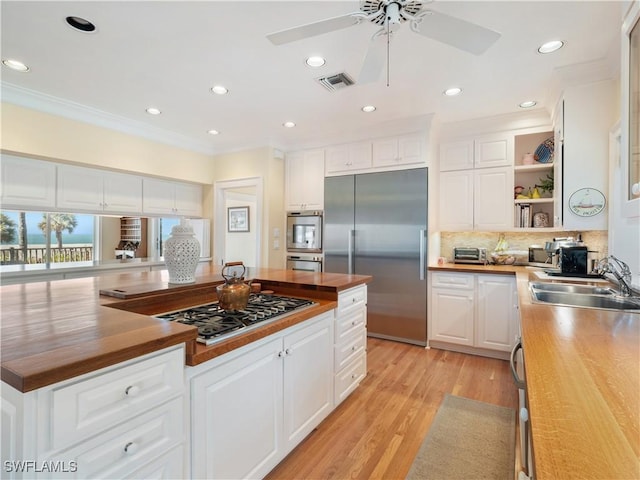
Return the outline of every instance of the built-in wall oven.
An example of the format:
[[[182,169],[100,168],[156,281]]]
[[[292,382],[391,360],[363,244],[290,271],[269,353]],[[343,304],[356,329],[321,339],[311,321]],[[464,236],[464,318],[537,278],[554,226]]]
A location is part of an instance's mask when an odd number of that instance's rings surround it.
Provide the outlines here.
[[[315,272],[322,272],[322,258],[323,257],[290,255],[291,256],[287,256],[286,268],[289,270],[293,270]]]
[[[287,251],[292,252],[322,253],[322,228],[323,216],[322,211],[301,211],[293,212],[287,212],[287,229],[286,233],[287,245]]]

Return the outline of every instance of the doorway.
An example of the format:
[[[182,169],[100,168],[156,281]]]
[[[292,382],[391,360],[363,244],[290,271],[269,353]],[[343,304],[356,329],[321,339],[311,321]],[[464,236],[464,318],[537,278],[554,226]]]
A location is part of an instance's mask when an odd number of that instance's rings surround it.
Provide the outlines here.
[[[227,262],[242,261],[246,267],[258,267],[261,263],[261,242],[263,191],[263,180],[259,176],[249,178],[215,182],[214,187],[214,250],[213,259],[214,263],[221,265]],[[242,215],[246,214],[246,227],[229,229],[229,208],[233,213],[241,211]]]

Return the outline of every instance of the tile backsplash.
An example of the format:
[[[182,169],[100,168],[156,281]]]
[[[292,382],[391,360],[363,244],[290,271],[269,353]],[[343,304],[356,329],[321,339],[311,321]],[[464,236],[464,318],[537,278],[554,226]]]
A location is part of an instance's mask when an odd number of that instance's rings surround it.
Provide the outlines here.
[[[453,247],[475,247],[486,248],[489,253],[493,251],[498,242],[500,235],[504,235],[511,251],[521,251],[526,252],[530,246],[539,246],[544,247],[546,241],[551,241],[555,238],[568,237],[577,238],[578,234],[582,234],[582,239],[589,250],[598,252],[597,257],[601,258],[608,255],[608,236],[607,231],[585,231],[581,232],[573,231],[543,232],[511,232],[441,232],[440,244],[441,248],[440,256],[445,257],[448,261],[452,261]]]

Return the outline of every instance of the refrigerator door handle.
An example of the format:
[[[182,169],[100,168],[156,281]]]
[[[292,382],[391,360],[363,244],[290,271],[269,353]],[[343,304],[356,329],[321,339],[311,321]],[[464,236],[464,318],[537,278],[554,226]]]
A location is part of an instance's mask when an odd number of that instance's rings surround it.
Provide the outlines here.
[[[354,243],[355,231],[356,230],[352,229],[348,231],[348,248],[347,246],[348,254],[348,269],[347,273],[349,274],[353,274],[353,256],[354,250],[353,252]]]
[[[420,257],[419,262],[419,280],[425,280],[425,250],[426,252],[425,244],[426,230],[422,229],[418,232],[420,233],[419,244],[419,253]]]

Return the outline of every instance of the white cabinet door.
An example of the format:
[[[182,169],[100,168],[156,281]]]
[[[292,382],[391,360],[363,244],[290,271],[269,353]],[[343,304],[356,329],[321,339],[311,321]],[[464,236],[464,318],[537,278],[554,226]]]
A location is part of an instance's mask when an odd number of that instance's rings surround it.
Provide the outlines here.
[[[442,173],[442,171],[463,170],[472,169],[474,164],[474,144],[473,139],[469,139],[458,141],[441,144],[440,149],[439,168]]]
[[[439,222],[441,230],[448,231],[473,230],[474,215],[474,178],[472,169],[440,173],[439,192]]]
[[[507,167],[474,170],[474,185],[473,189],[474,203],[474,229],[479,230],[505,230],[512,227],[514,215],[512,198],[513,184],[513,170]]]
[[[192,380],[192,400],[191,419],[192,439],[191,446],[192,478],[202,479],[261,478],[280,460],[282,448],[283,385],[282,346],[282,338],[276,338],[205,372]]]
[[[323,315],[324,320],[314,320],[313,324],[284,338],[285,361],[284,366],[284,432],[285,452],[290,451],[299,443],[329,414],[333,407],[333,365],[332,350],[333,344],[332,311]]]
[[[291,211],[300,210],[322,210],[324,203],[324,150],[311,150],[313,151],[295,152],[287,154],[285,178],[286,176],[286,198],[287,210]]]
[[[12,205],[18,208],[27,207],[40,207],[52,209],[55,205],[56,185],[56,167],[53,163],[5,155],[1,156],[1,191],[0,198],[3,209],[9,209]]]
[[[477,276],[477,283],[476,310],[477,316],[475,346],[495,350],[510,351],[515,342],[517,311],[517,302],[515,278],[511,276],[482,274]]]
[[[90,211],[103,211],[103,171],[92,169],[67,165],[58,165],[57,170],[57,178],[58,182],[57,195],[57,208],[65,210],[69,212]]]
[[[199,185],[175,183],[175,210],[178,215],[185,216],[202,216],[202,187]]]
[[[454,289],[435,287],[432,288],[431,303],[432,314],[430,320],[432,324],[431,330],[432,334],[431,340],[436,340],[463,345],[473,346],[474,342],[474,294],[473,290]]]
[[[474,142],[474,164],[475,168],[481,168],[503,166],[513,166],[514,152],[514,139],[512,134],[504,133],[498,134],[488,135],[476,138]]]
[[[142,178],[138,176],[106,172],[103,175],[103,184],[104,190],[103,201],[104,211],[109,212],[136,213],[142,212]]]

